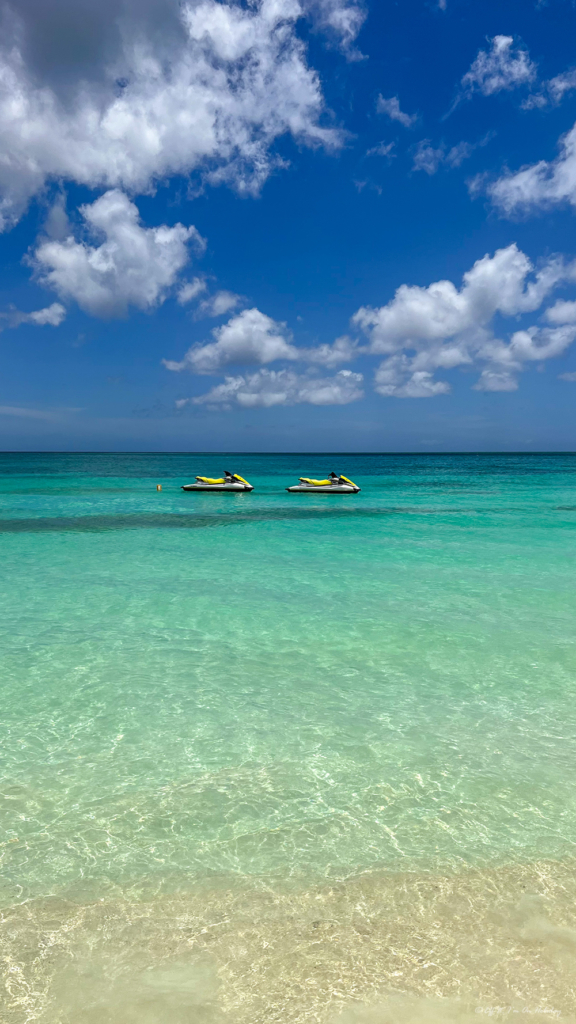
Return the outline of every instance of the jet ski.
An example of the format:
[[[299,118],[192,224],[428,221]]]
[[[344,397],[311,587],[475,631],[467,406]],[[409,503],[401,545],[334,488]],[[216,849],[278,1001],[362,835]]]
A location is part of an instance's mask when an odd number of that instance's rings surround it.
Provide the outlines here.
[[[343,494],[358,493],[361,489],[350,480],[344,476],[331,473],[329,477],[323,480],[318,480],[310,478],[300,478],[299,484],[286,488],[289,493],[319,493],[326,494],[339,493]]]
[[[242,492],[252,492],[253,486],[243,478],[237,474],[233,474],[225,471],[223,478],[210,478],[202,476],[196,476],[196,482],[192,484],[183,485],[181,489],[185,491],[200,491],[231,492],[235,493]]]

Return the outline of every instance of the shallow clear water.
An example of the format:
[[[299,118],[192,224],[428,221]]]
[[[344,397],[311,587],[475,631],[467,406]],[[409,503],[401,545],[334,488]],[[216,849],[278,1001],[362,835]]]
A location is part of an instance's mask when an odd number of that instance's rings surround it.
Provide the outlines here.
[[[181,1020],[274,1020],[272,990],[263,980],[257,1008],[244,1019],[230,994],[244,982],[224,977],[229,948],[200,965],[220,982],[199,1011],[198,946],[186,939],[192,981],[162,981],[147,1013],[102,966],[111,1002],[89,1010],[70,1003],[66,971],[84,949],[105,940],[106,953],[131,979],[142,953],[119,952],[127,921],[170,919],[147,945],[146,971],[184,969],[179,945],[175,968],[174,898],[191,915],[227,914],[233,936],[250,915],[257,946],[282,928],[287,906],[328,905],[336,884],[348,911],[330,911],[339,928],[358,896],[358,878],[364,878],[364,919],[376,921],[375,905],[396,889],[441,878],[463,898],[471,887],[487,913],[490,893],[537,891],[536,877],[566,894],[576,842],[576,666],[575,657],[576,455],[323,456],[45,455],[0,455],[0,644],[2,655],[0,899],[10,922],[9,978],[22,975],[22,986],[6,1003],[12,1020]],[[347,1000],[398,987],[403,968],[326,998],[279,1011],[278,1020],[326,1019]],[[323,475],[334,468],[362,486],[358,496],[290,495],[283,489],[301,475]],[[250,495],[189,494],[178,489],[197,474],[219,475],[224,468],[239,472],[256,486]],[[301,962],[281,985],[302,985],[311,964]],[[574,893],[555,908],[567,928]],[[321,947],[335,941],[320,914]],[[478,977],[464,971],[460,984],[478,989]],[[46,914],[58,939],[46,944]],[[276,920],[262,893],[274,893]],[[439,983],[432,990],[443,997],[454,993]],[[561,972],[556,1003],[568,984]],[[243,906],[237,922],[229,908]]]

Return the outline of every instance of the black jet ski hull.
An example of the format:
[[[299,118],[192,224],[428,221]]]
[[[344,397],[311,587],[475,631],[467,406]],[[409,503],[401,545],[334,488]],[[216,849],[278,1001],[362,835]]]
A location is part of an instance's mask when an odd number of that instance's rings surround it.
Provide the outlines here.
[[[205,492],[238,493],[251,492],[254,486],[237,483],[231,484],[214,484],[196,483],[194,484],[182,485],[181,489],[185,491]]]
[[[359,487],[347,485],[335,485],[319,486],[299,484],[286,488],[287,492],[294,493],[319,494],[354,494],[360,491]]]

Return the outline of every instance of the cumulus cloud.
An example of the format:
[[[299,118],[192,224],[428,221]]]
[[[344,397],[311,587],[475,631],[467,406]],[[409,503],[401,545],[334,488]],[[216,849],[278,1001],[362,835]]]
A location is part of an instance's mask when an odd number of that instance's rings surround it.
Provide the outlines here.
[[[29,324],[37,326],[43,326],[48,325],[56,327],[62,323],[66,316],[66,308],[59,303],[55,302],[49,306],[32,312],[26,313],[16,309],[11,309],[8,311],[0,314],[0,331],[6,327],[16,327],[22,324]]]
[[[261,365],[280,359],[298,359],[297,350],[291,343],[285,324],[278,323],[255,307],[241,312],[222,326],[212,330],[214,341],[204,345],[200,344],[191,347],[181,361],[164,360],[164,365],[169,369],[175,371],[189,370],[201,374],[213,374],[230,364],[243,365],[257,364]]]
[[[342,363],[352,361],[362,350],[349,336],[345,335],[338,338],[331,344],[322,344],[316,347],[306,348],[297,348],[298,358],[310,363],[320,365],[330,369]]]
[[[567,325],[562,327],[552,328],[531,327],[526,330],[514,332],[508,344],[498,340],[488,340],[478,353],[481,358],[490,360],[492,365],[483,370],[479,379],[474,386],[476,390],[493,391],[509,391],[516,390],[518,386],[517,374],[522,370],[524,362],[535,361],[539,362],[561,355],[572,343],[576,337],[576,325]]]
[[[201,249],[203,241],[194,227],[185,227],[181,224],[170,227],[143,228],[137,207],[120,190],[109,190],[92,204],[81,207],[80,211],[91,234],[103,239],[99,245],[93,245],[70,236],[63,241],[45,240],[36,249],[33,260],[40,282],[56,291],[62,300],[75,300],[83,310],[95,316],[104,317],[124,316],[131,305],[144,310],[150,310],[162,302],[189,258],[188,243],[193,242]]]
[[[324,102],[318,76],[307,64],[305,47],[295,30],[303,9],[297,0],[257,0],[248,6],[238,2],[156,0],[74,3],[70,0],[56,0],[48,5],[38,0],[8,0],[3,9],[0,55],[0,216],[4,228],[20,217],[29,200],[49,179],[68,180],[93,188],[121,188],[130,192],[148,192],[165,176],[197,172],[210,182],[227,182],[243,192],[255,192],[279,160],[270,152],[273,141],[288,133],[305,145],[335,147],[343,140],[337,129],[321,125]],[[303,8],[348,45],[361,24],[361,7],[349,0],[310,0]]]
[[[206,291],[207,287],[205,279],[201,277],[194,277],[192,281],[183,283],[178,291],[177,300],[180,305],[185,305],[192,301]]]
[[[490,339],[486,341],[480,350],[483,358],[488,358],[503,366],[509,365],[517,369],[523,361],[540,361],[560,355],[572,342],[576,334],[576,327],[572,325],[564,325],[556,328],[544,328],[533,326],[527,329],[514,332],[509,343],[505,343],[497,339]]]
[[[301,361],[318,364],[330,368],[352,359],[355,353],[355,344],[346,336],[338,339],[331,345],[325,344],[312,348],[297,347],[293,343],[291,334],[284,323],[277,322],[256,308],[245,310],[233,317],[225,324],[212,330],[213,342],[192,346],[181,361],[163,360],[165,366],[172,371],[188,370],[198,374],[216,374],[229,365],[264,365],[278,360]]]
[[[550,323],[557,325],[563,324],[576,323],[576,301],[558,300],[555,304],[547,309],[545,315],[546,320]]]
[[[535,269],[528,257],[513,244],[481,259],[464,275],[460,289],[450,281],[437,281],[427,287],[402,285],[389,303],[379,308],[363,307],[352,317],[352,328],[365,334],[366,344],[346,334],[332,343],[309,347],[297,346],[285,324],[277,322],[256,308],[243,311],[212,331],[212,341],[192,346],[181,361],[164,360],[165,367],[174,371],[188,370],[198,374],[218,374],[228,366],[264,366],[275,361],[302,362],[331,369],[362,355],[385,356],[375,373],[375,390],[382,395],[403,398],[427,398],[449,393],[451,384],[435,377],[438,371],[459,368],[477,368],[481,375],[474,387],[480,390],[515,390],[520,372],[531,362],[557,357],[571,345],[576,335],[576,302],[558,302],[543,313],[550,326],[532,326],[514,331],[506,341],[494,335],[494,317],[516,317],[537,311],[557,286],[576,283],[576,265],[554,256]],[[198,399],[183,400],[183,404],[293,404],[300,400],[322,405],[320,395],[335,393],[340,401],[360,387],[356,376],[347,370],[320,381],[309,372],[304,376],[287,369],[275,371],[261,369],[254,374],[231,376]]]
[[[536,65],[530,60],[528,52],[519,46],[514,46],[514,41],[512,36],[497,35],[490,40],[491,46],[489,51],[480,50],[468,72],[461,79],[461,85],[465,93],[469,95],[477,91],[486,97],[504,90],[510,90],[530,83],[536,75]]]
[[[536,272],[528,257],[513,244],[481,259],[464,275],[462,287],[458,289],[451,281],[438,281],[427,287],[402,285],[388,304],[380,308],[362,307],[351,321],[368,336],[370,352],[388,356],[377,371],[376,389],[381,393],[398,397],[429,397],[449,391],[448,382],[433,380],[436,370],[481,365],[483,374],[478,386],[485,390],[503,390],[506,378],[508,391],[526,362],[556,357],[571,344],[576,334],[576,328],[569,325],[555,328],[532,327],[514,333],[508,342],[494,338],[491,322],[496,314],[507,317],[533,312],[539,308],[553,289],[562,283],[576,281],[576,267],[557,258],[550,259]]]
[[[369,334],[372,352],[393,352],[408,339],[430,342],[460,335],[469,330],[486,325],[496,312],[511,315],[536,310],[554,286],[574,272],[558,259],[548,260],[534,276],[531,260],[513,244],[491,255],[484,255],[463,277],[463,284],[460,290],[450,281],[438,281],[427,287],[401,285],[391,302],[380,308],[363,307],[354,315],[353,322]]]
[[[475,390],[492,392],[507,391],[516,391],[518,387],[517,375],[507,371],[498,371],[486,369],[482,372],[477,382],[473,386]]]
[[[557,76],[543,83],[539,92],[531,95],[526,98],[521,105],[523,109],[541,109],[548,106],[557,106],[562,100],[565,94],[576,89],[576,70],[572,69]]]
[[[201,303],[198,308],[198,317],[218,317],[226,314],[239,305],[242,301],[242,297],[228,290],[220,290]]]
[[[365,344],[346,334],[332,343],[309,347],[297,346],[285,324],[276,321],[256,308],[241,311],[212,332],[212,341],[192,346],[181,361],[164,360],[165,367],[174,371],[187,370],[197,374],[219,374],[229,366],[263,366],[278,361],[306,363],[331,369],[364,355],[385,356],[375,372],[374,389],[382,395],[403,398],[427,398],[449,393],[450,382],[436,377],[438,371],[458,368],[475,369],[481,374],[473,387],[487,391],[516,390],[520,373],[529,364],[560,356],[576,339],[576,302],[560,301],[544,310],[543,319],[551,326],[533,325],[512,332],[506,340],[494,335],[494,319],[527,315],[540,309],[557,286],[576,283],[576,263],[567,263],[560,257],[549,258],[536,269],[526,255],[514,244],[478,260],[464,276],[460,287],[444,279],[426,287],[402,285],[390,302],[380,308],[361,307],[352,318],[352,327],[367,338]],[[318,379],[310,369],[304,376],[290,369],[260,369],[255,373],[230,376],[199,398],[182,400],[180,404],[245,405],[294,404],[305,401],[314,404],[336,404],[356,400],[362,378],[346,369],[329,378]]]
[[[386,114],[391,119],[397,121],[407,128],[412,127],[419,117],[416,114],[410,115],[401,110],[398,97],[394,97],[386,99],[380,94],[377,101],[376,108],[378,113]]]
[[[363,375],[347,370],[341,370],[332,377],[319,378],[302,375],[286,369],[277,371],[262,369],[253,374],[226,378],[224,383],[217,385],[205,394],[198,397],[177,401],[177,407],[181,408],[187,404],[231,407],[235,405],[246,408],[284,406],[306,403],[319,406],[348,404],[363,397],[362,383]]]
[[[423,370],[413,370],[410,361],[406,355],[401,354],[384,361],[376,371],[374,380],[376,392],[385,396],[392,396],[400,398],[411,398],[432,397],[450,392],[450,387],[446,382],[434,381],[432,372]]]
[[[523,168],[518,172],[506,174],[488,187],[488,192],[493,202],[507,215],[532,209],[544,209],[556,204],[567,202],[576,207],[576,123],[572,128],[560,141],[560,155],[554,160],[549,162],[543,160]]]

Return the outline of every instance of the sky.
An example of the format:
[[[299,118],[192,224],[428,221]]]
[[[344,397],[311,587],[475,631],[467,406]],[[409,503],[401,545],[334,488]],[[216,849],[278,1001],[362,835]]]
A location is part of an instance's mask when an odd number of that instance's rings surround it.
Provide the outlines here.
[[[4,450],[283,451],[576,451],[576,10],[571,0],[134,0],[4,0],[0,7],[0,448]]]

